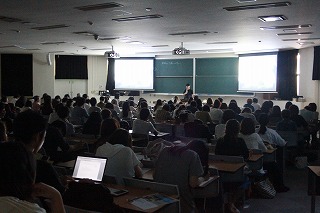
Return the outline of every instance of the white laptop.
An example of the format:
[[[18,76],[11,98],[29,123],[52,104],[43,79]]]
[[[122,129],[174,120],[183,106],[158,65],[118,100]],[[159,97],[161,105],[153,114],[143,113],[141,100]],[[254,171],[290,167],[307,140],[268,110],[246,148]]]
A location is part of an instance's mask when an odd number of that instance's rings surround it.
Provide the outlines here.
[[[102,182],[103,177],[104,173],[107,163],[107,158],[97,157],[92,157],[78,156],[76,160],[74,168],[72,177],[79,180],[80,179],[90,179],[94,181],[101,182]]]

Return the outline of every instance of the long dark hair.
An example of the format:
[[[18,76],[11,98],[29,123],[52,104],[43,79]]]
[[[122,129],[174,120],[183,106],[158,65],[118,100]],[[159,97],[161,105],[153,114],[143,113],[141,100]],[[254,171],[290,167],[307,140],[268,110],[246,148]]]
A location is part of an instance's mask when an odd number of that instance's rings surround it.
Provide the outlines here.
[[[125,101],[122,106],[122,114],[124,118],[127,118],[129,114],[130,109],[130,105],[128,101]]]
[[[265,134],[265,133],[267,129],[266,127],[269,122],[269,118],[267,114],[265,113],[261,113],[259,116],[258,121],[260,124],[260,128],[258,134]]]
[[[239,122],[235,119],[231,119],[226,122],[226,127],[225,134],[224,138],[228,140],[237,142],[238,140],[238,136],[240,129],[240,127]]]

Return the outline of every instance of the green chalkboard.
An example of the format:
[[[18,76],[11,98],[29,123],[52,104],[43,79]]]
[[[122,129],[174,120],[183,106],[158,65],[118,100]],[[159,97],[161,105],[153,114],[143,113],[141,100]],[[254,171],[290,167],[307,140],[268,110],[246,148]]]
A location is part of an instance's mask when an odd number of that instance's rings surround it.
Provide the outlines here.
[[[156,77],[161,76],[192,76],[193,74],[193,59],[156,59],[155,62],[155,75]]]
[[[196,89],[195,90],[197,94],[217,94],[221,95],[225,94],[228,95],[237,94],[238,86],[238,58],[202,58],[200,59],[196,59],[196,77],[195,81],[196,85]]]
[[[193,59],[155,59],[155,69],[154,88],[156,93],[182,93],[185,88],[186,83],[192,84],[193,76]]]

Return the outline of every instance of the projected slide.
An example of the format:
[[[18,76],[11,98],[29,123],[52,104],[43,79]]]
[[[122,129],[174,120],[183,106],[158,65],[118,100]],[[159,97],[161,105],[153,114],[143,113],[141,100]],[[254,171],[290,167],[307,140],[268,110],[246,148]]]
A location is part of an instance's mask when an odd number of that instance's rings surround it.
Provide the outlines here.
[[[239,58],[238,89],[240,91],[265,92],[276,92],[277,76],[277,54],[268,55],[256,55],[240,56]]]
[[[154,58],[143,58],[141,59],[119,59],[115,60],[115,89],[118,90],[153,90],[154,74]]]

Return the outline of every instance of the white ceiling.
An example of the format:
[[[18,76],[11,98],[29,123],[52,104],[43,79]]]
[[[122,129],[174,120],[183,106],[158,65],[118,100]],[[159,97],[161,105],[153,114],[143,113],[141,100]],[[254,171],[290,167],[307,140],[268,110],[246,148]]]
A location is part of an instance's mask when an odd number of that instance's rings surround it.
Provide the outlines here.
[[[112,46],[121,56],[137,55],[170,55],[172,50],[177,47],[183,42],[183,46],[190,50],[192,54],[211,52],[232,52],[236,53],[270,51],[281,49],[299,49],[320,44],[320,0],[287,0],[292,4],[289,6],[264,9],[256,9],[228,12],[224,7],[280,2],[286,0],[258,0],[252,3],[240,3],[236,0],[109,0],[54,0],[29,1],[13,0],[1,0],[0,11],[0,53],[47,53],[87,55],[103,55],[105,51],[110,51]],[[286,33],[282,30],[260,30],[260,27],[295,25],[301,25],[310,23],[312,27],[297,29],[297,32],[312,32],[312,34],[300,35],[277,36],[276,33]],[[112,1],[123,5],[123,7],[90,11],[82,11],[74,8],[87,5],[107,3]],[[122,22],[113,21],[112,19],[136,16],[152,15],[158,14],[164,17],[145,20]],[[289,20],[273,22],[262,22],[256,17],[268,15],[284,15]],[[87,31],[103,37],[121,39],[103,40],[95,40],[94,36],[77,35],[73,32]],[[61,24],[69,26],[64,28],[45,30],[36,30],[30,28]],[[174,33],[197,32],[200,31],[208,31],[208,33],[196,35],[168,35]],[[311,42],[315,43],[300,45],[297,40],[293,41],[283,41],[283,39],[308,39],[302,42]],[[12,22],[1,21],[1,16],[20,19],[22,21]],[[59,44],[41,45],[44,42],[66,42]],[[131,44],[127,41],[138,41],[144,44]],[[214,44],[214,42],[232,42],[228,44]],[[161,47],[151,47],[158,45],[168,45]],[[146,8],[152,8],[148,12]]]

